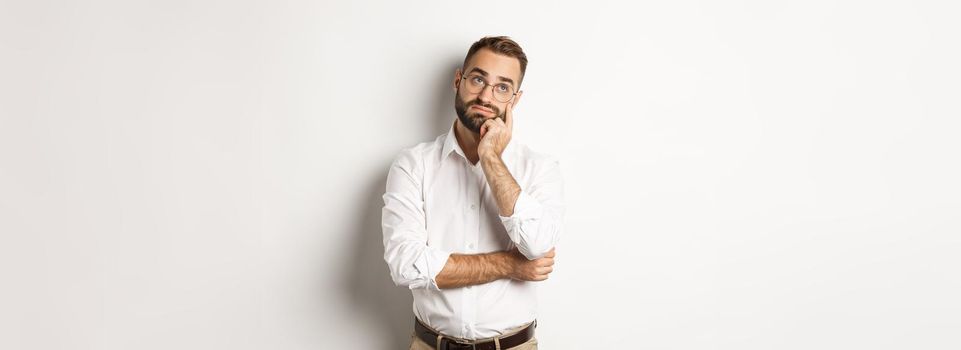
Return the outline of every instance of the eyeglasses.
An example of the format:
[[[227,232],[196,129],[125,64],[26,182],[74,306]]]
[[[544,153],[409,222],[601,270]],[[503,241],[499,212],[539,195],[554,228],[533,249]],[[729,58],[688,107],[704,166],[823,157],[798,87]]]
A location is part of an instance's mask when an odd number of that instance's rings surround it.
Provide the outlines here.
[[[503,103],[510,101],[516,93],[511,85],[507,83],[499,83],[494,85],[490,85],[483,76],[475,73],[461,79],[467,80],[466,88],[469,93],[474,94],[480,94],[489,86],[492,86],[493,95],[496,100]]]

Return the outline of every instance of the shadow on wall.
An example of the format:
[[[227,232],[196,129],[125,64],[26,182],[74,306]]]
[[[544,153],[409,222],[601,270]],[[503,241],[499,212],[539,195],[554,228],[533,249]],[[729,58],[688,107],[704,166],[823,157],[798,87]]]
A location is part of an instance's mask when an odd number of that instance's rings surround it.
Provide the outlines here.
[[[385,190],[386,171],[374,181],[369,183],[365,191],[364,205],[359,212],[360,222],[354,235],[356,242],[353,254],[347,255],[354,260],[344,265],[351,267],[347,276],[347,297],[352,303],[354,310],[361,315],[360,319],[370,320],[366,326],[361,328],[375,339],[368,340],[375,343],[379,340],[387,344],[383,349],[401,349],[409,345],[410,335],[413,329],[412,294],[408,289],[394,285],[383,257],[383,247],[381,222],[382,196]]]
[[[388,267],[383,257],[384,252],[381,219],[387,172],[393,157],[380,167],[382,172],[373,176],[373,180],[367,182],[363,191],[364,197],[362,206],[355,212],[359,214],[356,230],[353,234],[355,241],[353,254],[348,255],[352,260],[343,265],[351,268],[346,275],[345,291],[356,312],[362,315],[361,319],[371,320],[366,333],[380,338],[386,345],[384,349],[392,349],[408,348],[413,328],[412,294],[407,288],[394,285],[390,276]],[[454,70],[462,64],[462,58],[452,57],[441,67],[448,67],[439,72],[436,81],[438,85],[437,93],[429,96],[432,114],[423,120],[434,134],[429,139],[411,141],[408,146],[431,140],[435,137],[448,131],[456,116],[453,109],[453,94],[452,85]],[[393,154],[399,153],[399,149],[390,151]],[[417,135],[409,135],[410,139],[414,139]]]
[[[449,57],[444,66],[446,70],[442,69],[434,80],[437,85],[437,89],[438,93],[431,97],[434,101],[428,101],[434,108],[430,120],[434,137],[447,133],[452,126],[456,117],[456,113],[454,109],[454,97],[453,82],[455,70],[463,65],[463,57]]]

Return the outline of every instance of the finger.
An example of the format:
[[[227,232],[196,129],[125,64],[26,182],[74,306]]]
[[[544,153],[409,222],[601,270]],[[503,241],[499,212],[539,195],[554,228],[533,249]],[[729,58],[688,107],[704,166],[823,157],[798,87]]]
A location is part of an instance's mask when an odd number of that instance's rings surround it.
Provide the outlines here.
[[[555,248],[552,248],[548,253],[543,256],[546,257],[554,257],[556,255],[555,252]]]
[[[505,119],[505,125],[509,128],[507,129],[512,130],[513,120],[513,109],[516,99],[517,98],[513,99],[508,103],[507,108]]]
[[[482,126],[482,131],[481,138],[483,139],[486,134],[493,132],[498,133],[499,128],[503,127],[503,122],[495,118],[486,120]]]
[[[485,120],[483,124],[481,129],[484,130],[490,131],[490,128],[494,127],[497,125],[495,120],[497,119],[495,118],[491,118],[493,119],[489,119]]]

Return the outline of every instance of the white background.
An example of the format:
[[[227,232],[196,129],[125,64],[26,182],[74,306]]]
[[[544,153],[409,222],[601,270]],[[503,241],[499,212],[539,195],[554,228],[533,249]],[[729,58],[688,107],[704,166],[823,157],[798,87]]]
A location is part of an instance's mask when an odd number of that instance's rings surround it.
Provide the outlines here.
[[[387,168],[400,149],[445,133],[454,118],[450,82],[470,44],[484,35],[511,35],[525,48],[530,60],[522,101],[516,109],[515,141],[561,157],[568,200],[567,228],[558,248],[557,271],[542,285],[538,334],[543,349],[958,349],[961,324],[961,186],[959,5],[948,1],[655,2],[635,5],[510,2],[414,2],[350,3],[258,1],[1,1],[0,10],[0,349],[406,349],[412,325],[410,292],[391,283],[382,255],[380,212]]]

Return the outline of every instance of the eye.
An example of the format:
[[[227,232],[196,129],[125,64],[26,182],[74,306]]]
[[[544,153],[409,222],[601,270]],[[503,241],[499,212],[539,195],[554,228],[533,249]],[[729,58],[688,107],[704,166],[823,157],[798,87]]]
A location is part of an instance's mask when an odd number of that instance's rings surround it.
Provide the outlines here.
[[[482,78],[478,76],[475,76],[470,79],[472,83],[473,83],[476,85],[486,85],[486,81]]]
[[[494,88],[496,88],[498,92],[506,93],[510,91],[510,86],[506,84],[499,84]]]

